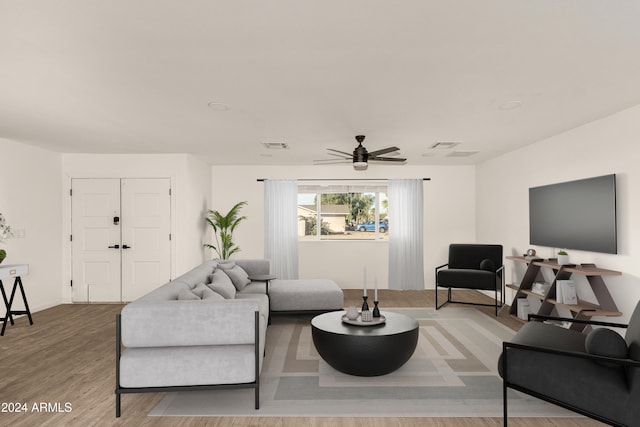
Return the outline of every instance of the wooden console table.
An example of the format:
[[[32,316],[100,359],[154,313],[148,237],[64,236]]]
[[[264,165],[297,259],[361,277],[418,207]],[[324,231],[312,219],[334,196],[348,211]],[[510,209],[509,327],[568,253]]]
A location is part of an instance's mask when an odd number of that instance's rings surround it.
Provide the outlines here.
[[[506,284],[508,288],[515,290],[516,294],[510,308],[510,314],[517,318],[517,299],[530,296],[540,300],[541,304],[537,314],[550,315],[556,306],[568,309],[572,314],[574,319],[583,319],[594,316],[621,316],[622,314],[617,308],[603,280],[603,276],[620,276],[621,272],[599,268],[592,264],[572,265],[574,264],[561,265],[551,261],[540,259],[527,259],[521,256],[507,256],[506,259],[527,264],[527,269],[519,286],[512,284]],[[578,304],[572,305],[558,303],[556,299],[556,280],[568,280],[572,274],[584,275],[587,279],[599,304],[589,303],[578,299]],[[552,270],[555,276],[551,286],[543,296],[532,291],[533,283],[537,281],[544,281],[541,271],[542,268],[547,268]],[[585,324],[572,323],[570,329],[581,331],[585,329]]]
[[[14,324],[13,315],[27,314],[31,326],[33,322],[24,289],[21,278],[21,276],[28,274],[29,269],[27,264],[20,264],[18,265],[0,265],[0,289],[6,309],[6,313],[4,317],[0,319],[3,323],[0,336],[4,335],[8,320],[13,326]],[[25,310],[12,310],[11,308],[18,288],[19,288],[24,302]],[[2,280],[14,277],[14,283],[9,300],[7,297]]]

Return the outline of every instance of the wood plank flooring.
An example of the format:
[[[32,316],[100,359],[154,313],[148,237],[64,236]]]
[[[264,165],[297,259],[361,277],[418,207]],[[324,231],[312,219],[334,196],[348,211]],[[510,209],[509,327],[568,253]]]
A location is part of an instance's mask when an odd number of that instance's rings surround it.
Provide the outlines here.
[[[314,418],[264,417],[147,417],[147,413],[160,401],[164,394],[157,393],[122,395],[122,418],[115,419],[115,316],[123,306],[119,304],[65,304],[33,314],[34,325],[30,327],[25,317],[17,319],[15,326],[8,326],[4,337],[0,337],[0,424],[18,427],[49,426],[131,426],[294,427],[303,426],[318,427],[497,427],[502,425],[502,418],[343,418],[321,417]],[[434,291],[396,291],[380,290],[381,308],[413,306],[434,307]],[[510,425],[516,427],[550,426],[557,427],[600,426],[604,424],[583,418],[540,418],[510,419]],[[361,305],[360,290],[346,290],[345,305]],[[489,297],[470,291],[461,291],[460,297],[476,301],[490,301]],[[508,316],[507,310],[503,310],[498,319],[506,325],[516,329],[522,325]],[[16,405],[27,404],[26,412],[16,412]],[[477,308],[491,315],[492,308]]]

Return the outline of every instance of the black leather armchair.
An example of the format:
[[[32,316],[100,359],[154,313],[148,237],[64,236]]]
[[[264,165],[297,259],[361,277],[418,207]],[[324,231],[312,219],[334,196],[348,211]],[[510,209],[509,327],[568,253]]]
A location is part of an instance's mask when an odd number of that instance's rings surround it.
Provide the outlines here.
[[[604,328],[593,329],[587,334],[546,323],[531,321],[522,327],[510,342],[503,342],[503,352],[498,363],[499,372],[503,379],[504,426],[508,425],[507,400],[507,389],[511,388],[614,426],[640,426],[640,337],[640,302],[632,314],[628,325],[536,315],[530,315],[530,319],[553,320],[565,320],[593,325],[627,328],[624,338],[612,329]]]
[[[486,306],[495,306],[496,317],[500,307],[504,305],[504,295],[505,283],[503,259],[503,245],[489,244],[450,244],[447,264],[441,265],[435,268],[436,310],[450,302],[464,304],[470,304]],[[495,304],[483,304],[452,300],[452,288],[483,290],[495,292]],[[439,306],[438,301],[438,287],[447,288],[447,300]],[[500,292],[500,300],[497,299]]]

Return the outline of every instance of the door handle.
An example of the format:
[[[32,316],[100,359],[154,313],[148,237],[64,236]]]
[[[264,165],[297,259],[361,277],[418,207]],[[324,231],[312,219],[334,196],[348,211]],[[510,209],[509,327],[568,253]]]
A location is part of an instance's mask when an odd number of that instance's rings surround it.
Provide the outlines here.
[[[110,248],[119,249],[120,247],[120,245],[119,244],[115,244],[117,245],[109,246],[107,247]]]
[[[124,249],[128,249],[131,248],[131,247],[125,244],[121,247]]]

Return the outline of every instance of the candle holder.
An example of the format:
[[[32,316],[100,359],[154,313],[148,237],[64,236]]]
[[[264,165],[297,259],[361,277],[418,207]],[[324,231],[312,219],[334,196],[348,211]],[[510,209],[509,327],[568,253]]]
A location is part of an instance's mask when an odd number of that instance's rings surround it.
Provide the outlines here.
[[[375,318],[379,318],[380,316],[380,312],[378,306],[379,301],[374,301],[374,307],[372,316]]]
[[[365,310],[361,312],[361,317],[360,317],[362,322],[371,322],[373,321],[373,317],[370,310]]]
[[[367,311],[369,311],[369,307],[367,302],[368,296],[364,295],[366,296],[361,297],[363,298],[363,302],[361,310],[362,312]]]

